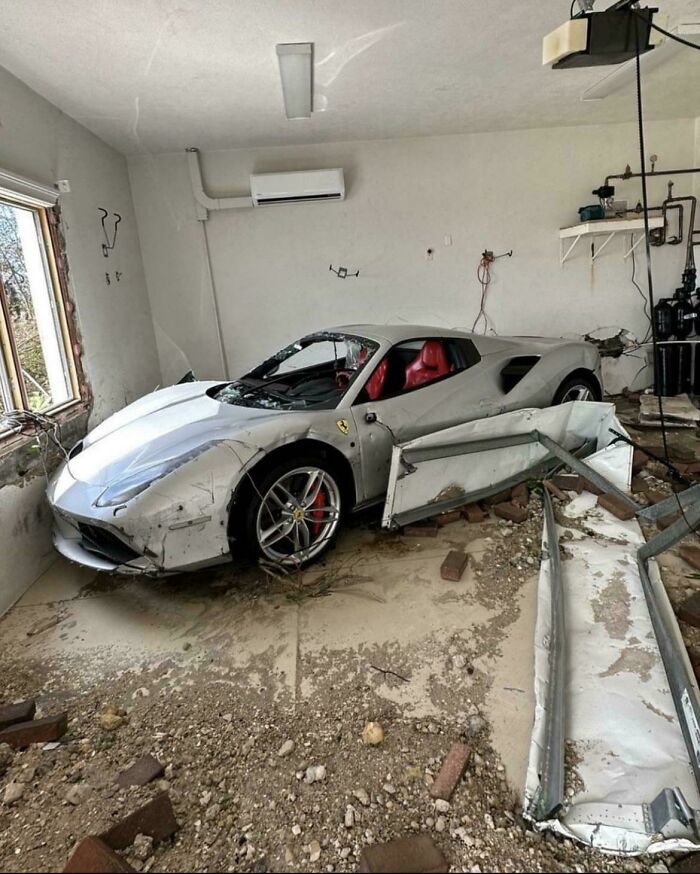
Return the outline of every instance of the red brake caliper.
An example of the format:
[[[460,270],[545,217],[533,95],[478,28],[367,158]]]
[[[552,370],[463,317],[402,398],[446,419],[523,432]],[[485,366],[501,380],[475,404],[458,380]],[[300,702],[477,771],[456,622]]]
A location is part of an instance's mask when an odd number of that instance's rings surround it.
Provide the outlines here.
[[[315,509],[310,512],[311,518],[315,520],[311,525],[312,534],[315,538],[319,535],[323,526],[324,512],[319,509]],[[311,506],[313,507],[320,508],[325,506],[326,497],[324,493],[323,487],[321,487]]]

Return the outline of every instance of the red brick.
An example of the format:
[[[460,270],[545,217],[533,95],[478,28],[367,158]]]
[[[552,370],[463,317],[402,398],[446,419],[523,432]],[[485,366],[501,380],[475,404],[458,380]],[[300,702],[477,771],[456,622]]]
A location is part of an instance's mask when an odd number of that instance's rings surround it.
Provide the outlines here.
[[[478,523],[483,522],[486,517],[485,513],[477,503],[470,503],[463,508],[462,512],[465,518],[471,523]]]
[[[656,520],[657,528],[662,531],[674,524],[677,520],[681,518],[681,512],[675,512],[663,516]]]
[[[632,468],[633,473],[636,474],[640,472],[645,466],[649,460],[649,457],[646,453],[639,449],[634,449],[633,453]]]
[[[462,551],[456,550],[451,550],[443,562],[441,568],[441,577],[445,580],[457,582],[461,579],[468,562],[468,555]]]
[[[139,759],[136,763],[119,775],[116,782],[122,787],[137,786],[143,786],[162,775],[164,771],[164,767],[154,756],[147,754]]]
[[[527,520],[528,516],[528,512],[527,508],[515,506],[513,503],[499,503],[494,508],[494,513],[501,518],[512,521],[517,523],[521,523]]]
[[[470,749],[464,744],[455,741],[443,762],[440,771],[430,789],[430,797],[449,801],[453,794],[465,770],[471,755]]]
[[[525,507],[528,505],[530,495],[526,483],[519,483],[511,489],[511,501],[518,506]]]
[[[679,471],[684,474],[688,476],[697,476],[700,472],[700,461],[694,461],[690,463],[680,463],[676,465]]]
[[[700,546],[684,545],[679,548],[679,555],[696,570],[700,571]]]
[[[36,708],[34,700],[19,702],[21,703],[9,704],[0,706],[0,731],[14,724],[31,721],[35,714]]]
[[[436,537],[438,533],[438,523],[430,519],[429,521],[416,523],[405,527],[403,531],[404,536],[411,537]]]
[[[508,488],[497,493],[485,499],[487,504],[492,505],[510,501],[511,495],[511,490],[512,489]]]
[[[418,835],[393,840],[386,843],[372,845],[363,849],[358,870],[362,874],[393,874],[393,872],[403,872],[411,874],[447,872],[449,868],[448,863],[442,852],[428,835]]]
[[[168,794],[164,792],[131,814],[104,833],[100,837],[108,846],[115,850],[125,849],[131,845],[138,834],[143,834],[151,837],[156,844],[172,836],[179,828]]]
[[[700,874],[700,854],[694,853],[695,854],[688,855],[677,861],[669,867],[670,874]]]
[[[615,494],[603,494],[598,497],[597,505],[607,510],[619,519],[627,521],[635,518],[635,510]]]
[[[680,620],[696,628],[700,628],[700,592],[696,592],[682,603],[677,609],[677,615]]]
[[[644,494],[650,504],[654,505],[666,500],[669,496],[668,494],[652,488],[647,488],[644,490]]]
[[[82,840],[78,845],[63,870],[72,874],[111,874],[120,874],[120,872],[132,872],[136,871],[123,858],[116,853],[99,838],[91,836]]]
[[[581,476],[578,480],[577,490],[579,493],[585,490],[597,496],[604,494],[604,491],[586,478]]]
[[[576,474],[568,473],[566,474],[558,474],[552,477],[551,480],[558,488],[564,491],[571,491],[578,490],[579,482],[580,477]]]
[[[36,720],[18,723],[0,731],[0,743],[6,743],[15,748],[27,747],[34,743],[54,742],[60,739],[67,729],[67,713],[64,712],[56,715]]]
[[[434,521],[441,527],[454,522],[459,521],[462,517],[461,510],[457,509],[455,510],[441,513],[434,518]]]
[[[544,479],[543,482],[544,487],[546,488],[548,492],[558,499],[564,501],[568,500],[567,494],[563,491],[553,482],[547,479]]]
[[[647,482],[644,478],[637,476],[633,476],[631,483],[631,491],[636,494],[643,493],[647,490],[648,486]]]

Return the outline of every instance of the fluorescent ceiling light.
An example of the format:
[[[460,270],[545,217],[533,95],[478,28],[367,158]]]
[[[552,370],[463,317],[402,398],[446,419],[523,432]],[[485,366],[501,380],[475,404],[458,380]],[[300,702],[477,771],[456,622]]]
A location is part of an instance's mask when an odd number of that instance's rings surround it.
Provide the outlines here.
[[[278,57],[286,115],[288,119],[310,118],[312,108],[312,43],[297,43],[295,44],[278,44],[276,48]]]
[[[581,99],[585,101],[602,100],[635,80],[636,76],[636,57],[619,66],[597,83],[585,91]],[[647,52],[641,56],[640,63],[643,74],[647,74],[675,56],[678,51],[684,48],[679,42],[665,37],[652,51]],[[673,29],[672,33],[692,41],[694,37],[700,36],[700,22],[690,24],[682,24]]]

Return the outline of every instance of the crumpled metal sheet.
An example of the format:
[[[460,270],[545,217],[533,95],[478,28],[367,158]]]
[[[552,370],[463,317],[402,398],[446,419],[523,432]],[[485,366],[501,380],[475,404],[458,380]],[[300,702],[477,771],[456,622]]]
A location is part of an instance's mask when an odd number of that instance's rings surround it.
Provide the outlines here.
[[[606,852],[628,854],[698,849],[691,831],[677,823],[655,833],[650,823],[650,806],[665,789],[679,788],[687,805],[697,811],[700,799],[643,591],[636,554],[644,539],[636,520],[621,521],[596,505],[596,497],[585,491],[564,508],[572,526],[558,529],[565,556],[561,566],[566,635],[565,731],[566,743],[566,803],[556,817],[535,824],[538,829],[553,831]],[[550,562],[546,559],[541,566],[535,646],[535,680],[536,708],[526,786],[526,809],[532,805],[539,789],[542,768],[550,662],[549,653],[551,587]],[[656,562],[649,561],[649,574],[660,596],[666,598]],[[626,460],[620,459],[620,470],[626,468]],[[615,463],[611,452],[606,463]]]

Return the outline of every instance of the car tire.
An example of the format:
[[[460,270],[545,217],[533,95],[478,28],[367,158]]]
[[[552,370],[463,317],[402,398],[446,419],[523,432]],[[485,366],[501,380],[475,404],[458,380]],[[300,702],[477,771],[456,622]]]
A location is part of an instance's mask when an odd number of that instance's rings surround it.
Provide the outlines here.
[[[344,509],[344,498],[340,477],[325,458],[311,456],[283,460],[259,476],[251,475],[243,506],[239,508],[239,524],[242,530],[245,549],[249,555],[286,568],[300,568],[318,559],[331,547],[337,536]]]
[[[601,396],[600,389],[594,377],[583,374],[578,374],[568,378],[560,385],[555,394],[552,405],[557,405],[575,400],[588,401],[597,401],[601,400]]]

